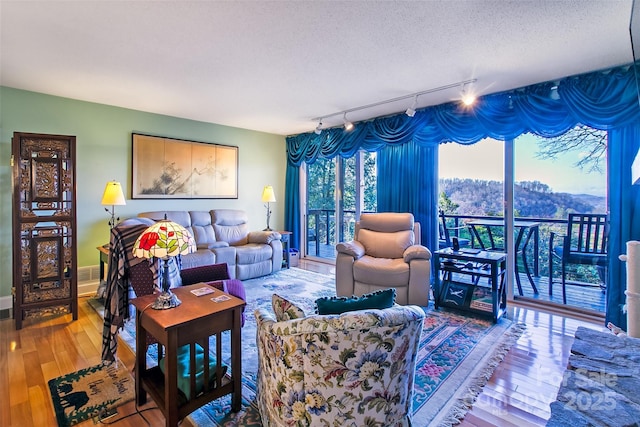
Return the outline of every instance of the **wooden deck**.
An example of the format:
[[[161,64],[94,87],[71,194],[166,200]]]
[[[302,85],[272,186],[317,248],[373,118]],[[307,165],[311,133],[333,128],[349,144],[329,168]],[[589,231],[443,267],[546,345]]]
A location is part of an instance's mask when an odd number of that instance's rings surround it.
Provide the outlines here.
[[[588,286],[566,285],[567,299],[567,307],[604,313],[606,309],[606,292],[604,292],[598,287]],[[562,286],[559,279],[554,279],[553,286],[553,295],[549,297],[549,282],[547,277],[534,277],[534,282],[539,292],[536,296],[525,273],[520,274],[523,291],[523,296],[521,297],[515,292],[517,298],[530,299],[544,303],[551,303],[563,305],[562,296]]]
[[[534,294],[533,289],[526,274],[520,272],[520,277],[523,291],[523,295],[519,296],[516,288],[514,294],[516,299],[538,302],[542,305],[559,305],[569,310],[585,310],[604,314],[606,309],[606,294],[601,291],[599,287],[589,287],[573,285],[567,285],[567,302],[566,307],[562,301],[562,286],[558,279],[554,279],[553,290],[553,295],[549,297],[549,285],[547,277],[532,277],[538,291],[538,295]],[[321,244],[318,245],[319,253],[319,257],[334,262],[336,255],[335,246],[331,245]],[[309,244],[309,253],[315,253],[316,249],[315,241]]]

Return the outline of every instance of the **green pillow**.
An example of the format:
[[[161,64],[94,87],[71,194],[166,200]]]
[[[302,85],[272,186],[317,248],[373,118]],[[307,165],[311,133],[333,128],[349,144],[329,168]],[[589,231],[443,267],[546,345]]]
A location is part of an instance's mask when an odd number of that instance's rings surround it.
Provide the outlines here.
[[[340,314],[349,311],[368,309],[382,309],[392,307],[395,301],[396,293],[395,287],[366,294],[364,294],[360,297],[353,296],[351,297],[323,297],[316,300],[316,313],[321,315],[330,314]]]
[[[191,400],[190,389],[190,345],[189,344],[179,347],[177,355],[177,366],[178,370],[177,379],[178,388],[182,391],[188,400]],[[205,390],[203,381],[204,375],[204,349],[197,343],[195,344],[196,352],[196,396]],[[209,387],[214,386],[216,379],[216,359],[210,354],[209,361]],[[159,362],[160,369],[164,374],[165,358],[162,358]],[[222,375],[226,375],[227,365],[222,365]]]

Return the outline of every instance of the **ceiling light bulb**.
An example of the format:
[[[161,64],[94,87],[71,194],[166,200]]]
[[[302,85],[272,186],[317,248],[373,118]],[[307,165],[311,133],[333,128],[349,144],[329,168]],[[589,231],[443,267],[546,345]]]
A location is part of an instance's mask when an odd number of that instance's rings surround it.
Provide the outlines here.
[[[322,127],[321,129],[322,124],[322,120],[320,120],[320,121],[315,129],[315,134],[320,135],[322,131]]]
[[[344,123],[344,127],[346,131],[351,131],[354,129],[354,125],[352,122],[348,121],[346,117],[346,113],[344,113],[343,118]]]
[[[470,94],[464,94],[462,100],[462,101],[466,106],[470,106],[474,104],[476,100],[476,98],[474,95]]]
[[[474,104],[476,100],[476,96],[473,93],[469,92],[467,92],[466,88],[465,90],[466,84],[467,83],[463,84],[461,95],[461,99],[464,105],[466,106],[470,106]]]
[[[417,105],[417,93],[414,97],[413,103],[412,104],[405,112],[406,115],[410,117],[414,117],[416,110],[415,109]]]

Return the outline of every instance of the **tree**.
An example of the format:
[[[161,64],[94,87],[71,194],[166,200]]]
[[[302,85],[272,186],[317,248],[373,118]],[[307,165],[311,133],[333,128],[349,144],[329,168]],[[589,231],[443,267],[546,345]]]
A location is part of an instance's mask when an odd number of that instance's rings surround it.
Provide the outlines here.
[[[606,162],[607,136],[607,132],[599,130],[583,125],[579,125],[557,137],[551,138],[538,137],[538,144],[539,150],[536,155],[539,159],[557,159],[558,155],[571,151],[577,151],[581,153],[578,161],[573,165],[588,172],[601,172]]]
[[[439,201],[438,205],[440,210],[441,210],[446,214],[455,214],[459,206],[459,205],[451,200],[447,195],[445,191],[441,191],[439,197]]]

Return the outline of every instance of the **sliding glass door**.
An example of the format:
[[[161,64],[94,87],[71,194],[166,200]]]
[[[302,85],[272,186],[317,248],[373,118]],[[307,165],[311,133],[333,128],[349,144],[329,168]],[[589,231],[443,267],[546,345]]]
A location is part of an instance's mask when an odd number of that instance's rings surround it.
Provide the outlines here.
[[[557,138],[547,139],[525,134],[512,141],[484,140],[472,145],[442,144],[439,149],[440,207],[450,224],[466,224],[476,232],[466,231],[465,236],[473,246],[508,252],[510,291],[513,298],[557,305],[567,309],[604,313],[606,308],[606,261],[593,255],[593,264],[566,264],[563,272],[563,236],[568,235],[569,214],[580,213],[587,223],[608,215],[607,178],[607,133],[590,128],[578,127]],[[603,246],[605,237],[595,235],[595,227],[589,230],[583,225],[583,236],[587,243]],[[483,221],[491,223],[488,217],[504,217],[506,226],[486,227],[475,225]],[[570,246],[576,246],[575,238]]]
[[[306,231],[305,256],[325,260],[335,260],[335,245],[341,241],[347,241],[353,239],[355,225],[361,213],[367,211],[374,212],[376,208],[376,153],[359,152],[356,156],[346,159],[339,157],[332,159],[319,159],[314,163],[306,166],[305,195],[304,205],[306,206],[304,222]]]

